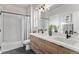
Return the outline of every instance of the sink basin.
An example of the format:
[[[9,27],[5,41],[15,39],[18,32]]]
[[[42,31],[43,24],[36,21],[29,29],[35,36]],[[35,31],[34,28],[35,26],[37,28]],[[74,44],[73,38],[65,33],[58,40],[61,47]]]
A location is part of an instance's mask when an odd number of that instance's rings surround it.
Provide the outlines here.
[[[67,39],[63,37],[56,37],[55,40],[56,40],[69,44],[73,45],[77,43],[77,41],[71,39]]]

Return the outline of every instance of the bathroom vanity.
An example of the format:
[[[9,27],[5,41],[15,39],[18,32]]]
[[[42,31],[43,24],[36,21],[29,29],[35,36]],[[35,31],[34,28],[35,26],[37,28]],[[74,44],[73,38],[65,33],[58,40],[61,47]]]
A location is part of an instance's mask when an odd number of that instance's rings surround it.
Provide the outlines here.
[[[61,39],[57,40],[58,38],[57,37],[59,36],[56,36],[60,34],[52,35],[53,36],[49,36],[45,34],[31,33],[31,44],[30,42],[31,48],[35,53],[40,54],[78,54],[79,52],[79,47],[76,46],[78,46],[77,42],[79,41],[75,42],[77,41],[73,41],[70,39],[69,42],[71,40],[71,42],[67,43],[66,44],[67,41],[63,41],[59,40]],[[63,38],[63,40],[64,40],[64,39]]]

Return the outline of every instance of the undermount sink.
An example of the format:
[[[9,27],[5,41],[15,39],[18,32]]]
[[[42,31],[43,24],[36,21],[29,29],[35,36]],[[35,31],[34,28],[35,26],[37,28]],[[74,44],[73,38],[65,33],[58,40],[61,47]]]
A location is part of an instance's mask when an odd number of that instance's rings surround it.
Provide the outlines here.
[[[55,37],[55,41],[56,40],[69,44],[73,45],[77,43],[77,41],[71,39],[67,39],[64,37]]]

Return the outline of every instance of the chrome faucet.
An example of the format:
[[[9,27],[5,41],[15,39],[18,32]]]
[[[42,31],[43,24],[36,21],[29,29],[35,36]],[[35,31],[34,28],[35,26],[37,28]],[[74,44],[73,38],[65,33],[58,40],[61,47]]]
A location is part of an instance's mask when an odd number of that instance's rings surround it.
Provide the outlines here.
[[[70,30],[68,34],[68,31],[65,32],[66,36],[67,39],[71,37],[72,31]]]

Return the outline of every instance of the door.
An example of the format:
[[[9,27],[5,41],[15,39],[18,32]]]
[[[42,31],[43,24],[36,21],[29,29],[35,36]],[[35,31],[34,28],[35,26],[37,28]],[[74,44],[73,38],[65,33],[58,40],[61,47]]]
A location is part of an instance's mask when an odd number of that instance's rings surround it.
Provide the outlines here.
[[[6,13],[2,13],[3,17],[3,30],[4,28],[3,33],[2,47],[2,49],[3,52],[10,50],[15,49],[22,46],[22,16],[20,15],[12,14]]]

